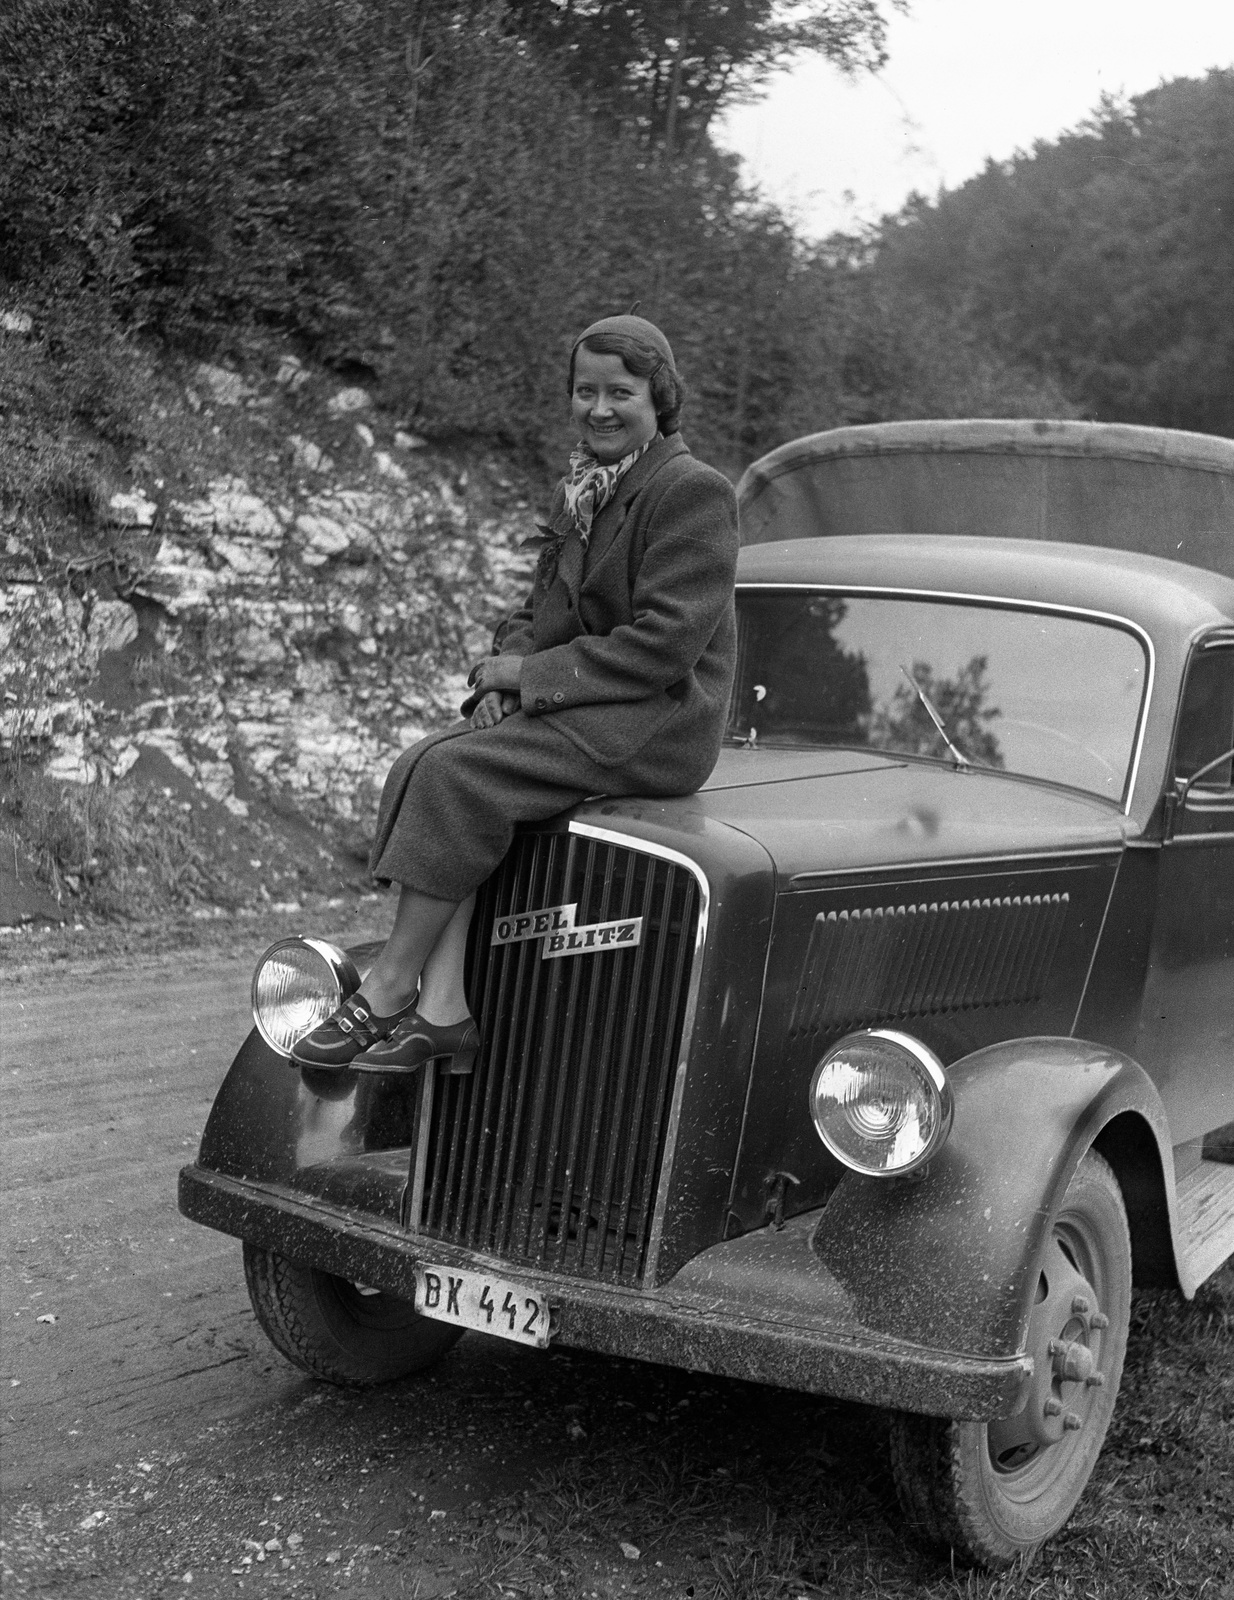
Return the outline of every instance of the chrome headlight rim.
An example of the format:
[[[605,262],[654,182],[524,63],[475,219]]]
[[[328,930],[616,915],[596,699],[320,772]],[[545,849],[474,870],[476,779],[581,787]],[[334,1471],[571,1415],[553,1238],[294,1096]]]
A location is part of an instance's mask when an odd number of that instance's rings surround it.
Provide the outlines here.
[[[306,947],[324,962],[326,969],[326,998],[330,1004],[327,1015],[360,987],[361,977],[351,957],[343,950],[326,940],[304,935],[294,935],[277,940],[265,949],[255,965],[251,985],[251,1009],[255,1026],[264,1043],[276,1054],[286,1059],[290,1059],[290,1045],[272,1033],[263,1017],[259,997],[259,984],[264,967],[279,951],[291,947]]]
[[[891,1028],[870,1028],[851,1031],[829,1048],[814,1068],[809,1088],[809,1110],[815,1130],[829,1152],[848,1169],[861,1175],[881,1179],[899,1178],[924,1168],[942,1149],[950,1135],[954,1117],[954,1094],[943,1063],[931,1049],[913,1035]],[[936,1106],[933,1132],[919,1153],[909,1160],[894,1166],[877,1166],[862,1163],[830,1137],[816,1111],[818,1087],[825,1071],[836,1058],[856,1044],[883,1041],[911,1057]]]

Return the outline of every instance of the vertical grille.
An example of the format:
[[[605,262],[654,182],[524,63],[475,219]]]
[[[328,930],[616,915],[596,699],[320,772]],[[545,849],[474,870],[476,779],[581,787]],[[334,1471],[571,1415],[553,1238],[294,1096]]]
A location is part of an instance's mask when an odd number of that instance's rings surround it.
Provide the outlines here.
[[[674,1078],[689,989],[699,910],[699,883],[688,868],[643,852],[573,833],[521,836],[478,900],[469,959],[469,992],[481,1022],[483,1045],[474,1075],[438,1078],[428,1139],[426,1176],[420,1214],[420,1233],[535,1268],[637,1285],[645,1270]],[[488,941],[498,918],[577,902],[577,926],[642,917],[640,944],[543,961],[539,939],[494,947]]]

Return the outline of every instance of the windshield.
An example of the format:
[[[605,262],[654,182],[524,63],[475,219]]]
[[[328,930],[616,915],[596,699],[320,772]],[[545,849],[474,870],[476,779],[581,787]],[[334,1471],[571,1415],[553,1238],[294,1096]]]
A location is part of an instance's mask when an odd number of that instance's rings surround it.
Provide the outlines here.
[[[760,746],[855,747],[935,758],[953,765],[1002,770],[1079,788],[1117,802],[1123,799],[1146,681],[1146,654],[1142,642],[1127,629],[1095,619],[977,603],[904,596],[867,596],[815,590],[738,590],[738,663],[728,730],[731,739]]]

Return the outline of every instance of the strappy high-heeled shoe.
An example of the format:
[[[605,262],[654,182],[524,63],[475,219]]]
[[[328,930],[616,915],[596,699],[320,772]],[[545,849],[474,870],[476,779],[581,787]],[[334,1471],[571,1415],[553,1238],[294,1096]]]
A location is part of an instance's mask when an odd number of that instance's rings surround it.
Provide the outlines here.
[[[467,1074],[473,1071],[480,1044],[479,1027],[470,1015],[454,1025],[437,1025],[429,1023],[416,1010],[403,1017],[387,1038],[374,1044],[350,1063],[355,1071],[388,1074],[411,1074],[433,1060],[449,1059],[448,1071],[452,1074]]]
[[[328,1018],[315,1029],[296,1042],[291,1051],[291,1060],[301,1066],[339,1070],[351,1065],[357,1056],[390,1035],[398,1024],[414,1013],[415,1001],[389,1017],[378,1017],[372,1012],[363,996],[357,994],[350,997]]]

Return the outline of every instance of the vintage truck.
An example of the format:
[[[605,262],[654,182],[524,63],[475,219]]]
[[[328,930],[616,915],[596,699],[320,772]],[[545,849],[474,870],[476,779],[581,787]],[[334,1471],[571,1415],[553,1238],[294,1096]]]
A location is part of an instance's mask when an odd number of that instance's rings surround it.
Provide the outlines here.
[[[306,937],[267,950],[253,978],[255,1027],[230,1069],[179,1192],[185,1215],[241,1238],[252,1304],[274,1345],[311,1374],[345,1385],[385,1381],[428,1367],[468,1328],[541,1347],[551,1341],[885,1406],[901,1503],[917,1535],[991,1567],[1033,1550],[1069,1517],[1098,1455],[1120,1384],[1133,1284],[1173,1285],[1190,1297],[1234,1247],[1234,442],[1160,430],[1066,422],[977,421],[848,427],[790,443],[752,466],[740,484],[739,657],[726,750],[704,789],[683,799],[595,799],[523,833],[481,894],[472,927],[468,984],[485,1043],[474,1075],[398,1080],[298,1070],[289,1046],[359,984],[369,954]]]

